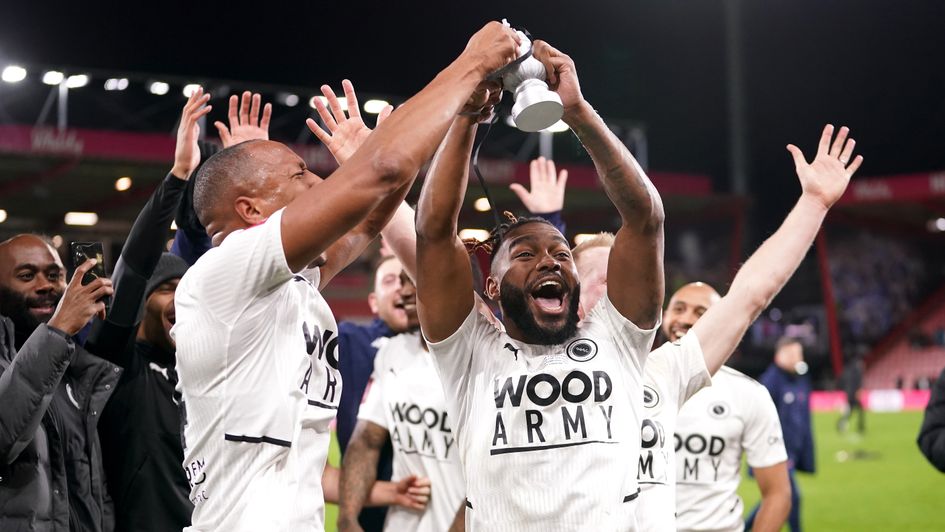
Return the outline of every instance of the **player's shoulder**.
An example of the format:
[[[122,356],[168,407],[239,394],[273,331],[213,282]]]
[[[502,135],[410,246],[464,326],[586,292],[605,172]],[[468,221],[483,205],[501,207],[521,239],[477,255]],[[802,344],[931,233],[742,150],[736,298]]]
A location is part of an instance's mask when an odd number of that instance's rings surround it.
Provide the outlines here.
[[[713,377],[714,383],[724,382],[726,386],[733,387],[737,387],[741,389],[755,391],[766,391],[763,385],[753,378],[743,373],[728,366],[723,365]]]

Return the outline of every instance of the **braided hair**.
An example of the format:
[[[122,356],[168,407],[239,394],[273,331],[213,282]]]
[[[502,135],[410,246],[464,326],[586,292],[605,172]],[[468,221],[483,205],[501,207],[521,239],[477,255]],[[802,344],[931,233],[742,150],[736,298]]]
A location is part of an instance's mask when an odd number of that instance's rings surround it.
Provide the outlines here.
[[[467,239],[463,240],[468,252],[473,254],[480,249],[490,254],[490,264],[494,261],[503,241],[508,233],[517,228],[530,223],[543,223],[548,225],[554,227],[552,223],[545,219],[540,217],[518,217],[507,210],[502,213],[506,217],[507,221],[496,226],[490,231],[488,238],[482,241],[474,239]]]

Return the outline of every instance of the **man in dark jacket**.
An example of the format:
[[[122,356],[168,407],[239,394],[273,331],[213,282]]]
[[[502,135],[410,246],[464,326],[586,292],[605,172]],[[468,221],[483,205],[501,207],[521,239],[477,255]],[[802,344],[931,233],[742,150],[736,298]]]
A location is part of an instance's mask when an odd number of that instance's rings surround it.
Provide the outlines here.
[[[100,414],[120,375],[120,368],[88,353],[71,339],[95,314],[104,314],[102,298],[112,294],[111,281],[99,278],[86,285],[81,284],[82,277],[95,263],[89,260],[78,268],[69,286],[65,287],[63,266],[56,252],[44,240],[32,235],[20,235],[0,244],[0,308],[11,316],[0,318],[0,489],[0,530],[7,532],[32,531],[82,531],[109,532],[114,528],[113,509],[105,487],[101,451],[96,427]],[[28,338],[16,338],[15,334],[28,334]]]
[[[918,444],[922,452],[933,465],[940,471],[945,473],[945,370],[943,370],[934,385],[918,437]]]

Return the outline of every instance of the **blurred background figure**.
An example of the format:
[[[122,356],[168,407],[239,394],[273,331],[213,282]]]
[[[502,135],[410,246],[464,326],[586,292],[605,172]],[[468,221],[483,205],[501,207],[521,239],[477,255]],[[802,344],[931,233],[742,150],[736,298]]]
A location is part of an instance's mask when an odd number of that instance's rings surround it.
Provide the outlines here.
[[[857,416],[856,432],[862,436],[865,432],[865,411],[859,397],[860,391],[863,385],[863,380],[865,369],[865,363],[861,357],[856,357],[848,362],[843,371],[840,378],[842,388],[846,395],[847,404],[841,417],[837,423],[837,430],[841,433],[846,433],[849,427],[850,420],[855,413]]]
[[[928,460],[940,471],[945,472],[945,370],[943,370],[935,384],[925,414],[918,438],[919,447]]]

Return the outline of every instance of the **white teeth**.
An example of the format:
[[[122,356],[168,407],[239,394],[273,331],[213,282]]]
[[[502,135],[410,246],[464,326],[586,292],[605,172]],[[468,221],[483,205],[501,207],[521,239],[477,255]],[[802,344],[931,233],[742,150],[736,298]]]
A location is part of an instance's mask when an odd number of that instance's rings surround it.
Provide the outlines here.
[[[561,284],[555,281],[550,280],[543,282],[538,288],[542,288],[546,286],[552,286],[557,287]]]

